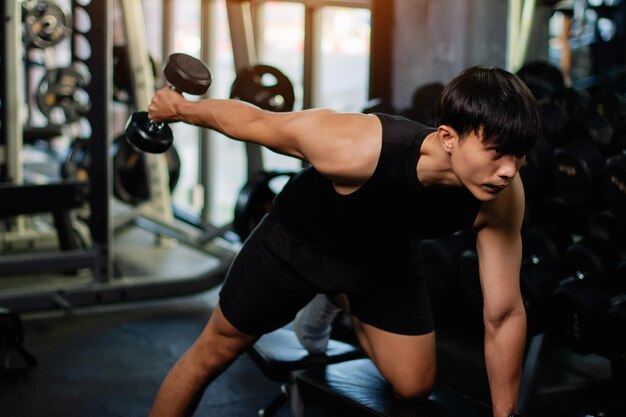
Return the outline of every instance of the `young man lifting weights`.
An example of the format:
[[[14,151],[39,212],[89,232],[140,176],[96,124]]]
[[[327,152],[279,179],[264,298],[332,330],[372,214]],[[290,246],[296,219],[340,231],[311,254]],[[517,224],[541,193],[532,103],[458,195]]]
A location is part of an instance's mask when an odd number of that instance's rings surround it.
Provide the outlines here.
[[[499,68],[479,66],[463,71],[445,87],[439,107],[438,127],[431,128],[397,116],[350,114],[318,109],[286,113],[270,113],[239,101],[210,99],[190,102],[171,89],[158,90],[149,108],[149,118],[158,121],[179,121],[219,131],[233,139],[257,144],[311,163],[285,186],[268,214],[243,245],[228,274],[216,308],[201,335],[169,372],[159,391],[150,416],[191,416],[206,387],[261,336],[291,322],[299,311],[296,327],[300,340],[311,352],[324,352],[333,318],[338,310],[325,294],[333,295],[351,315],[361,345],[401,399],[426,399],[435,379],[435,333],[425,281],[411,273],[409,263],[410,239],[440,236],[471,227],[475,228],[484,301],[485,357],[495,417],[508,417],[516,412],[527,323],[518,282],[522,249],[520,233],[524,208],[524,192],[518,172],[526,154],[540,136],[541,122],[536,100],[519,78]]]

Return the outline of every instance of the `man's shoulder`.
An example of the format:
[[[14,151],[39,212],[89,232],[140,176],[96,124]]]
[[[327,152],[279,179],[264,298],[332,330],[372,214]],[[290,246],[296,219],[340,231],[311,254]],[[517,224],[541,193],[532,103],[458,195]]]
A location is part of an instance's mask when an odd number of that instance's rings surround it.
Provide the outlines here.
[[[499,196],[494,200],[482,203],[474,226],[475,228],[480,229],[487,226],[501,228],[516,228],[521,225],[523,217],[525,205],[525,198],[523,185],[519,175],[517,175],[509,186],[501,192]]]
[[[418,138],[424,138],[437,129],[399,115],[377,113],[375,114],[380,120],[382,125],[383,137],[388,142],[399,142],[406,143],[417,137]]]

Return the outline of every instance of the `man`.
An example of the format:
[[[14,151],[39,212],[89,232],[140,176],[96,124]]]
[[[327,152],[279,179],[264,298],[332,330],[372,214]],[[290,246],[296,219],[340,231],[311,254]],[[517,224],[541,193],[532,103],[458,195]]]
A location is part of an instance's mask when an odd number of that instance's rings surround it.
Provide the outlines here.
[[[286,324],[317,294],[335,294],[351,314],[361,345],[401,399],[426,399],[435,379],[435,335],[425,282],[409,272],[409,240],[447,234],[470,226],[475,228],[484,300],[485,355],[495,417],[512,416],[516,408],[527,322],[519,288],[524,191],[518,173],[525,156],[540,134],[540,118],[537,105],[529,90],[511,73],[492,67],[471,67],[447,84],[440,103],[438,128],[429,128],[403,118],[386,115],[343,114],[319,109],[288,113],[269,113],[242,102],[227,100],[188,101],[168,88],[158,91],[149,108],[149,118],[159,121],[181,121],[222,132],[233,139],[255,143],[312,164],[292,179],[278,196],[271,211],[244,244],[230,270],[221,293],[220,302],[199,338],[171,369],[159,391],[150,416],[191,416],[205,388],[260,336]],[[309,348],[323,350],[325,342],[305,334],[320,323],[301,323],[304,343],[313,342]],[[326,296],[311,305],[324,308]]]

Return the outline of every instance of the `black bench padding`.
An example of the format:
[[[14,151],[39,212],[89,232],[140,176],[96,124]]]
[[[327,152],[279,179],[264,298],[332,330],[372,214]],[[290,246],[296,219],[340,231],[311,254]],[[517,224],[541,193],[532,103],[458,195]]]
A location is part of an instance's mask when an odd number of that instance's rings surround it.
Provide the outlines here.
[[[326,353],[322,355],[311,355],[302,347],[293,331],[284,327],[261,337],[247,353],[267,378],[284,383],[289,380],[290,372],[313,367],[340,362],[352,359],[363,357],[363,353],[359,348],[349,344],[334,340],[330,340]]]
[[[331,365],[294,372],[301,404],[305,407],[311,406],[324,409],[331,415],[357,417],[366,416],[411,417],[491,417],[492,412],[490,407],[437,385],[427,401],[419,402],[400,401],[395,396],[390,386],[369,359],[360,359]]]

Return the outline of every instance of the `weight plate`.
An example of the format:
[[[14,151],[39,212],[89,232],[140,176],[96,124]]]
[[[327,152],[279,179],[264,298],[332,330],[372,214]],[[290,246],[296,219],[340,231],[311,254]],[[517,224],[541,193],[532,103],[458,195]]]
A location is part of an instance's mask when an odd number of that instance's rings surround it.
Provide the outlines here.
[[[54,125],[63,125],[77,121],[88,113],[91,107],[90,98],[85,88],[89,83],[89,76],[77,67],[73,67],[58,68],[48,71],[41,80],[36,91],[36,101],[39,109],[44,116]]]
[[[120,136],[114,140],[113,147],[113,192],[115,197],[122,201],[135,205],[148,200],[150,196],[148,179],[146,175],[145,154],[137,151],[129,144],[124,136]],[[178,182],[181,168],[181,163],[180,156],[173,145],[165,154],[169,173],[169,189],[173,192]]]
[[[239,72],[232,86],[230,96],[255,105],[262,109],[275,112],[288,112],[293,110],[295,95],[293,86],[288,77],[275,67],[264,65],[255,65],[247,68]]]
[[[72,15],[55,2],[48,0],[35,1],[25,2],[23,6],[24,37],[25,41],[28,45],[40,48],[45,48],[53,46],[59,43],[64,39],[68,37],[72,29]]]
[[[294,176],[295,172],[267,172],[263,171],[250,179],[244,186],[239,193],[235,207],[233,229],[238,235],[243,242],[246,239],[269,211],[277,194],[271,184],[273,180],[281,176],[290,178]]]
[[[117,45],[113,47],[113,100],[124,103],[134,103],[133,75],[129,58],[127,45]],[[158,78],[158,67],[153,57],[149,55],[150,64],[155,80]]]

